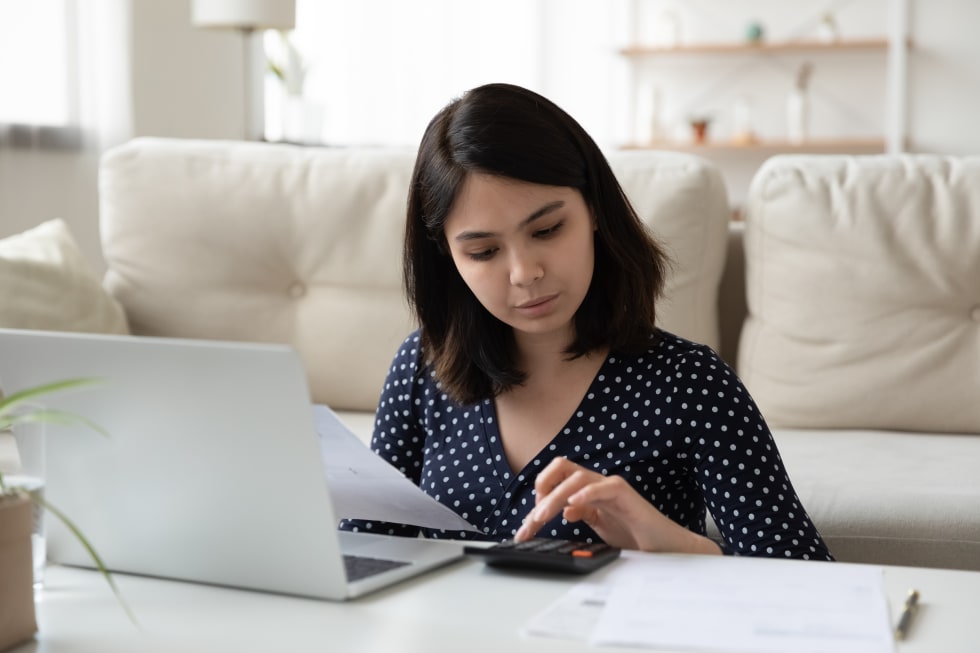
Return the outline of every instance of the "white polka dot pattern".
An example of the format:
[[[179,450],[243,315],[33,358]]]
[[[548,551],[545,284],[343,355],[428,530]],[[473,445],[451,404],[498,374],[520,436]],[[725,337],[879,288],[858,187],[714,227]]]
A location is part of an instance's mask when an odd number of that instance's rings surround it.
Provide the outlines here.
[[[599,473],[620,475],[670,519],[702,535],[708,510],[724,536],[723,549],[730,554],[829,560],[833,559],[794,491],[767,425],[736,374],[710,349],[662,331],[644,355],[609,355],[574,414],[552,441],[524,469],[515,473],[508,466],[498,432],[492,400],[465,407],[450,400],[428,370],[417,373],[421,360],[418,332],[408,337],[393,361],[379,404],[372,448],[429,494],[481,529],[484,539],[510,539],[534,504],[534,477],[555,456],[564,456]],[[593,541],[599,537],[584,524],[567,522],[559,516],[541,530],[544,536]],[[417,535],[418,527],[344,519],[341,528],[404,535]],[[421,529],[426,537],[474,538],[472,534]]]

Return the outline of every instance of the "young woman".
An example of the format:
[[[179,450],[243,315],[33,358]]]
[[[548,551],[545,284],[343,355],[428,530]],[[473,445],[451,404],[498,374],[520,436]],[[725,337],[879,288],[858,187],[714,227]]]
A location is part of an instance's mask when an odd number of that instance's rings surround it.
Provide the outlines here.
[[[647,550],[833,559],[790,484],[768,427],[735,373],[710,349],[655,328],[656,306],[668,265],[664,253],[639,220],[598,147],[576,121],[547,99],[517,86],[492,84],[471,90],[438,113],[426,129],[418,154],[409,195],[403,266],[407,296],[420,325],[397,352],[380,398],[372,447],[427,492],[481,529],[485,539],[548,537],[593,541],[599,538],[619,547]],[[343,528],[406,535],[418,534],[418,528],[351,520]],[[716,543],[705,536],[706,508],[718,524],[724,540]],[[425,536],[467,538],[473,534],[426,531]]]

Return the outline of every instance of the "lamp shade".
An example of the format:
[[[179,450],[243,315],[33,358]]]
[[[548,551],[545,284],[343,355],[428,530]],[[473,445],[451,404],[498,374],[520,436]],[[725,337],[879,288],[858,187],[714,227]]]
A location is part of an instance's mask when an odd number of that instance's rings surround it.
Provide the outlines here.
[[[292,29],[295,25],[295,0],[193,0],[192,9],[192,25],[196,27],[211,28],[260,29]]]

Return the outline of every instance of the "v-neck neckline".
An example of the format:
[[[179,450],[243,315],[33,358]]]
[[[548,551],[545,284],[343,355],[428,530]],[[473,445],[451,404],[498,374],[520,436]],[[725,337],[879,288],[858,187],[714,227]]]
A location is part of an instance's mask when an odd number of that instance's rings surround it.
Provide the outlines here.
[[[585,413],[586,403],[597,394],[596,386],[610,364],[612,353],[608,351],[578,403],[566,421],[548,441],[528,462],[521,470],[515,472],[508,463],[498,425],[499,423],[495,401],[491,398],[484,400],[482,426],[495,471],[503,489],[508,489],[518,479],[526,478],[534,467],[543,468],[542,454],[550,449],[557,449],[556,441],[568,431],[572,432],[571,425]]]

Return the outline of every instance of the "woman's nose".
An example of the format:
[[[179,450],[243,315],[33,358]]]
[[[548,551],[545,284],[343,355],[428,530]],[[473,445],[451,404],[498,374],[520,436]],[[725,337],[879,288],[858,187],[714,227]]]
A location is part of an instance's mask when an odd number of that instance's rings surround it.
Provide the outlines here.
[[[510,281],[512,285],[520,287],[531,285],[542,277],[544,271],[541,262],[527,251],[521,252],[514,252],[511,257],[510,266]]]

